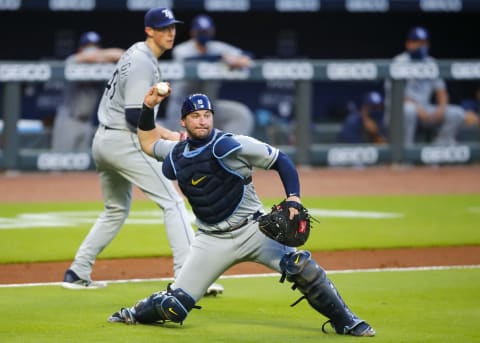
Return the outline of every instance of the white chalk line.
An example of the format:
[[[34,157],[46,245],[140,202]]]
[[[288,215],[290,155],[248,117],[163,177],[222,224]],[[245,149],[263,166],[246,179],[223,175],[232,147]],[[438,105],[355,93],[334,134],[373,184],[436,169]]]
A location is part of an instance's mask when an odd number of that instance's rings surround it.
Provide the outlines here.
[[[78,227],[87,224],[93,224],[101,213],[100,211],[53,211],[55,212],[33,213],[19,213],[15,218],[0,217],[0,229],[21,229]],[[400,218],[405,215],[399,213],[363,211],[324,209],[313,208],[308,210],[313,216],[327,217],[350,218],[381,219]],[[132,224],[141,225],[159,225],[164,223],[163,212],[159,210],[149,210],[145,211],[131,211],[126,221],[126,225]],[[189,211],[190,219],[192,223],[195,219],[193,212]],[[270,209],[264,209],[266,213]]]
[[[327,275],[342,274],[367,273],[390,272],[428,271],[460,269],[476,269],[480,268],[480,265],[455,265],[453,266],[435,266],[413,267],[391,268],[377,268],[355,269],[335,270],[327,271]],[[113,280],[95,280],[113,284],[135,283],[148,282],[160,282],[173,281],[173,278],[169,277],[170,278],[156,278]],[[43,283],[33,283],[11,284],[0,284],[0,288],[14,288],[27,287],[50,286],[61,286],[64,282],[47,282]],[[260,273],[257,274],[222,275],[219,279],[233,279],[250,278],[273,277],[280,277],[280,274],[276,273]],[[89,290],[88,288],[79,290]],[[91,290],[97,289],[92,288]]]

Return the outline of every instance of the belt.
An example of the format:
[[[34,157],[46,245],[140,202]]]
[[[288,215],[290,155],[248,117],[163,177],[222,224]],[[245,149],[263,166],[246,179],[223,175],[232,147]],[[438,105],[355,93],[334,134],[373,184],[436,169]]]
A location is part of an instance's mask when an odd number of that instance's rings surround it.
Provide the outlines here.
[[[129,127],[125,128],[114,128],[104,125],[102,125],[105,130],[112,130],[125,131],[129,131],[133,133],[136,133],[136,129],[130,128]]]
[[[212,230],[214,231],[208,230],[204,230],[199,228],[198,230],[204,233],[211,234],[222,234],[232,232],[237,230],[243,227],[249,223],[251,221],[256,221],[263,213],[259,211],[258,211],[253,214],[251,218],[246,218],[245,220],[238,224],[230,227],[224,230]]]

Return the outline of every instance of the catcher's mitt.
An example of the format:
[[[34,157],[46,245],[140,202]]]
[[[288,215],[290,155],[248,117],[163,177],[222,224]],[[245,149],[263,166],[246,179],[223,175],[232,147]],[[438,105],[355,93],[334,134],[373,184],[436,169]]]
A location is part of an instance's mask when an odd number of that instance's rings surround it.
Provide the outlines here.
[[[311,225],[310,216],[307,209],[297,202],[284,200],[279,204],[272,207],[271,212],[259,218],[259,228],[265,235],[287,246],[296,247],[303,245],[309,237]],[[291,221],[289,218],[290,214],[289,209],[291,207],[296,208],[299,212]]]

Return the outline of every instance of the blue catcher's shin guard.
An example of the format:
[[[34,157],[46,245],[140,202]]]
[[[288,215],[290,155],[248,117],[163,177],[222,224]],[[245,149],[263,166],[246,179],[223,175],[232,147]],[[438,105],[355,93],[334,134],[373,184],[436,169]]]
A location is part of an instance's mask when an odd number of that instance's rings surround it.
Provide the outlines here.
[[[298,289],[304,296],[291,306],[294,306],[305,297],[312,307],[323,315],[329,318],[336,332],[340,334],[353,334],[351,332],[355,327],[364,322],[357,317],[347,306],[332,283],[327,277],[325,272],[311,257],[310,251],[298,251],[284,255],[280,263],[280,266],[283,273],[280,281],[282,282],[286,279],[294,284],[291,289]]]
[[[195,303],[194,299],[180,288],[173,290],[169,289],[165,291],[155,293],[148,297],[140,301],[133,307],[132,311],[137,322],[145,324],[160,322],[170,321],[178,323],[182,323],[191,309],[195,307]]]

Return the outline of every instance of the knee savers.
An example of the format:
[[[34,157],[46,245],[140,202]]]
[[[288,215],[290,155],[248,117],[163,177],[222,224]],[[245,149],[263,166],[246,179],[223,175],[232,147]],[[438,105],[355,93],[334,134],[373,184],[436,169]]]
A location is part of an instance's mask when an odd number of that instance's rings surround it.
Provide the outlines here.
[[[180,288],[172,291],[169,290],[155,293],[139,302],[134,307],[136,321],[146,324],[157,322],[161,322],[170,321],[178,323],[182,323],[185,319],[189,311],[194,307],[195,303],[194,299]]]
[[[349,309],[339,294],[335,287],[327,277],[325,271],[312,259],[309,251],[298,251],[287,254],[281,259],[280,266],[283,273],[281,283],[285,278],[290,282],[294,283],[293,289],[297,288],[305,296],[300,299],[306,298],[310,305],[316,310],[331,320],[333,325],[338,333],[344,333],[353,327],[358,324],[358,319]]]
[[[294,283],[293,288],[297,288],[305,295],[309,294],[316,286],[326,281],[326,273],[315,261],[311,259],[311,253],[307,251],[299,251],[285,255],[280,262],[280,266],[283,273],[283,278],[286,278],[290,282]]]

